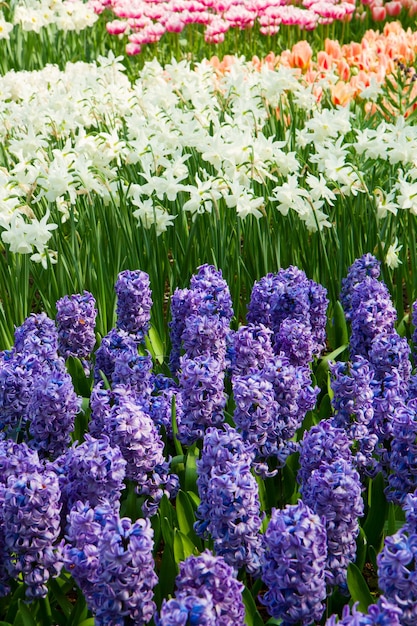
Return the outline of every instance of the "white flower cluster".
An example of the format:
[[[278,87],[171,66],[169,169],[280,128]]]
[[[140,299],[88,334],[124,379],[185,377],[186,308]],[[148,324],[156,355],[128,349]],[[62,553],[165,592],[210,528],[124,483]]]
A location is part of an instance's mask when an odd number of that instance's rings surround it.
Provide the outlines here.
[[[337,204],[364,192],[374,198],[380,219],[400,208],[417,214],[417,131],[400,117],[396,124],[384,123],[373,129],[354,128],[356,118],[346,107],[323,108],[314,95],[314,88],[325,90],[335,80],[331,73],[315,88],[298,79],[296,71],[283,67],[273,70],[265,66],[260,70],[239,58],[222,74],[206,61],[192,68],[186,60],[162,66],[155,60],[146,64],[137,80],[132,84],[125,75],[119,59],[110,54],[94,63],[68,64],[63,72],[53,65],[36,72],[11,72],[0,78],[0,141],[3,147],[0,177],[0,225],[3,229],[2,238],[15,251],[42,255],[53,224],[47,224],[47,211],[65,221],[71,212],[75,217],[94,196],[106,203],[119,201],[122,196],[143,228],[155,228],[158,236],[172,226],[180,209],[196,220],[199,214],[233,210],[242,220],[250,215],[259,219],[276,209],[284,216],[292,212],[312,231],[332,228],[331,214]],[[391,190],[373,189],[365,174],[376,160],[397,165],[399,175]]]
[[[98,19],[98,15],[94,11],[90,5],[82,0],[19,0],[14,6],[13,23],[18,25],[25,31],[33,31],[38,33],[44,28],[53,25],[59,30],[66,31],[74,31],[78,33],[86,28],[92,27]]]

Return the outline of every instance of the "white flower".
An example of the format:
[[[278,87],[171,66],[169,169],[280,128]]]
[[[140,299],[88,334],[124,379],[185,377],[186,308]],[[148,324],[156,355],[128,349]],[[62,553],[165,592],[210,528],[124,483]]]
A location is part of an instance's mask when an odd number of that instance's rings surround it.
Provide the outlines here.
[[[154,205],[152,200],[149,198],[143,201],[141,201],[137,198],[131,200],[138,208],[133,212],[133,216],[138,219],[138,222],[146,229],[150,229],[154,226],[155,227],[157,236],[158,236],[167,230],[170,225],[171,227],[176,216],[171,215],[166,211]]]
[[[395,238],[394,243],[390,245],[387,251],[385,258],[385,263],[390,269],[394,269],[398,267],[402,263],[398,256],[398,252],[399,253],[403,246],[398,244],[398,238]]]
[[[13,24],[9,22],[6,21],[2,12],[0,12],[0,39],[10,39],[10,33],[13,29]]]
[[[219,181],[213,177],[209,176],[205,170],[203,170],[203,174],[207,180],[201,180],[197,173],[195,176],[196,186],[187,186],[187,189],[190,193],[190,198],[182,207],[184,211],[188,211],[194,215],[200,213],[211,213],[214,203],[221,197],[221,193]]]
[[[49,264],[57,264],[57,252],[46,248],[41,252],[38,252],[31,255],[30,259],[36,263],[41,263],[45,270],[47,269]]]
[[[277,208],[283,216],[288,214],[289,209],[294,209],[298,214],[308,213],[310,209],[306,200],[309,196],[308,192],[300,186],[297,175],[290,175],[285,183],[279,186],[276,186],[273,190],[273,195],[268,199],[272,202],[278,202]]]
[[[384,219],[388,213],[397,214],[399,206],[395,201],[395,192],[392,191],[386,194],[381,189],[377,188],[374,191],[378,219]]]

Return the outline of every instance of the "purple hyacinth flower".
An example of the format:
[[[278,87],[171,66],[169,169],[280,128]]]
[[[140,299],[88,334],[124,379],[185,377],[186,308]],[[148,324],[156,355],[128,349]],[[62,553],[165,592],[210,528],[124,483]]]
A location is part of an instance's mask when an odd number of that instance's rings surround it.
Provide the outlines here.
[[[226,562],[237,570],[244,566],[250,574],[257,574],[260,566],[259,556],[261,549],[261,541],[259,531],[261,525],[259,495],[256,480],[251,473],[251,465],[253,458],[252,447],[244,444],[236,430],[225,424],[224,429],[208,428],[205,434],[201,460],[197,462],[197,484],[201,502],[196,513],[197,521],[195,525],[196,532],[203,537],[211,537],[214,541],[214,550],[217,555],[223,556]],[[239,453],[234,452],[237,448]]]
[[[318,468],[324,463],[329,464],[339,459],[343,459],[351,463],[354,459],[350,448],[351,441],[343,428],[337,427],[332,419],[320,420],[320,422],[304,432],[303,438],[300,444],[300,458],[299,456],[300,468],[297,475],[298,482],[302,489],[311,475],[312,471]]]
[[[23,474],[30,475],[41,471],[41,466],[37,452],[32,450],[24,443],[16,443],[9,439],[0,439],[0,562],[5,565],[9,558],[9,553],[6,546],[4,521],[3,517],[4,513],[4,496],[9,477],[13,477],[16,481]],[[5,566],[0,569],[0,597],[6,596],[10,591],[10,585],[12,578]]]
[[[286,318],[281,323],[274,337],[274,350],[276,354],[283,353],[288,357],[291,364],[297,366],[302,365],[306,366],[313,361],[314,354],[318,354],[316,343],[310,324],[304,320],[293,318]]]
[[[128,353],[128,358],[134,360],[138,354],[138,347],[134,338],[125,331],[114,328],[102,339],[100,346],[95,353],[94,382],[96,383],[102,380],[100,372],[101,370],[111,385],[115,368],[116,359],[122,355],[125,360]]]
[[[29,431],[31,437],[30,446],[37,450],[41,456],[48,456],[52,458],[56,458],[65,452],[71,442],[71,434],[74,429],[76,415],[81,409],[81,398],[75,393],[71,377],[68,373],[58,370],[49,372],[37,379],[32,391],[32,395],[27,407],[27,417],[30,422]]]
[[[250,324],[261,324],[272,329],[271,303],[279,283],[279,279],[276,274],[269,273],[258,281],[254,283],[251,294],[248,306],[247,321]]]
[[[350,355],[354,358],[359,355],[369,358],[369,352],[377,335],[384,333],[390,334],[394,332],[394,326],[397,316],[388,289],[384,283],[368,276],[361,282],[356,285],[351,296],[351,303],[352,307],[351,322]]]
[[[393,417],[392,430],[392,437],[390,442],[389,465],[391,471],[388,477],[388,485],[386,489],[386,494],[388,499],[399,504],[403,502],[408,493],[414,492],[417,486],[417,468],[416,464],[417,446],[417,405],[416,401],[410,401],[407,405],[403,404],[396,407]]]
[[[393,535],[385,537],[384,547],[377,557],[379,587],[387,600],[400,607],[402,611],[400,623],[406,626],[415,626],[417,618],[417,587],[416,574],[417,552],[417,534],[401,530]]]
[[[197,273],[192,276],[190,282],[190,289],[202,296],[199,300],[197,313],[200,315],[211,315],[216,314],[225,319],[225,325],[229,325],[233,316],[233,310],[232,301],[228,285],[222,276],[221,270],[217,270],[213,265],[205,264],[197,268]]]
[[[346,589],[347,566],[356,559],[356,539],[359,533],[359,525],[358,518],[363,515],[364,507],[361,493],[362,489],[359,473],[345,460],[341,459],[330,463],[323,463],[311,473],[310,478],[303,484],[301,492],[304,502],[318,515],[325,520],[327,536],[328,555],[326,567],[329,585],[338,585],[342,592]]]
[[[25,431],[27,422],[27,407],[32,396],[34,386],[37,379],[45,370],[45,363],[41,358],[33,354],[27,353],[17,353],[13,351],[5,356],[0,362],[0,431],[4,431],[7,436],[19,436],[20,432]]]
[[[203,437],[207,427],[221,424],[224,420],[224,410],[226,399],[224,388],[224,370],[221,363],[215,357],[202,355],[192,359],[184,355],[180,361],[179,385],[183,400],[183,410],[179,427],[178,437],[181,442],[188,445]]]
[[[262,556],[262,568],[261,577],[268,589],[261,599],[269,614],[276,619],[282,619],[282,626],[297,624],[301,626],[308,626],[315,620],[320,620],[325,607],[326,589],[325,570],[327,554],[326,531],[321,518],[300,500],[297,505],[288,505],[282,510],[273,509],[270,521],[264,536],[264,550]]]
[[[137,493],[148,498],[143,510],[148,514],[153,514],[156,510],[163,495],[174,496],[178,488],[178,480],[176,476],[169,474],[169,463],[164,456],[164,443],[152,418],[135,400],[134,396],[121,395],[118,400],[111,408],[105,424],[105,432],[109,437],[112,445],[119,448],[126,463],[126,477],[134,481],[137,485]]]
[[[224,319],[217,314],[207,315],[199,315],[193,314],[186,318],[184,330],[182,334],[182,344],[185,352],[189,358],[195,358],[204,354],[211,355],[224,364],[226,353],[226,338],[229,327],[224,324]]]
[[[347,320],[351,320],[352,308],[352,294],[356,286],[368,277],[378,279],[380,272],[380,263],[371,253],[367,253],[355,261],[349,268],[346,277],[342,279],[342,287],[340,296],[340,300]]]
[[[233,375],[247,375],[253,372],[258,372],[263,369],[268,362],[274,357],[271,340],[272,334],[272,330],[261,324],[249,324],[246,326],[241,326],[234,334],[232,339],[233,343],[231,365],[231,370]]]
[[[97,580],[97,572],[99,565],[99,552],[98,547],[100,536],[107,520],[111,516],[119,513],[118,503],[111,504],[105,500],[93,508],[87,503],[79,501],[75,503],[67,516],[66,539],[63,549],[63,560],[64,566],[71,575],[82,592],[91,611],[95,608],[93,597],[95,587]]]
[[[155,616],[155,626],[216,626],[216,612],[211,597],[207,592],[207,598],[184,594],[175,597],[168,600],[164,599],[161,608],[160,614]]]
[[[344,606],[341,618],[333,615],[326,620],[325,626],[400,626],[403,622],[401,621],[402,611],[399,606],[387,600],[384,596],[380,596],[375,604],[369,606],[366,614],[359,611],[357,607],[358,603],[354,604],[352,609],[348,604]]]
[[[117,303],[116,308],[117,320],[116,324],[118,328],[132,335],[138,343],[142,342],[149,329],[152,304],[152,296],[149,276],[145,272],[138,270],[132,271],[126,270],[119,273],[116,281],[115,288],[117,296]]]
[[[220,556],[214,556],[208,549],[197,556],[191,555],[179,564],[179,573],[176,579],[176,595],[181,597],[185,595],[194,596],[206,600],[208,596],[211,598],[216,614],[215,626],[243,626],[245,621],[245,610],[242,597],[243,585],[236,577],[233,568],[225,562],[224,558]]]
[[[78,357],[88,369],[88,365],[86,361],[89,357],[94,348],[95,342],[95,323],[97,315],[96,302],[92,294],[85,290],[82,294],[67,295],[59,299],[56,303],[57,312],[56,319],[58,338],[58,353],[65,358],[72,357]]]
[[[43,359],[52,360],[57,358],[58,346],[58,335],[55,322],[44,313],[32,314],[23,322],[23,324],[15,329],[14,338],[15,342],[14,345],[16,352],[21,352],[30,353],[38,356]]]
[[[29,600],[46,597],[48,590],[46,585],[49,578],[58,576],[62,566],[59,543],[61,506],[58,479],[53,471],[33,471],[29,474],[23,474],[18,478],[10,476],[3,494],[3,518],[5,545],[10,558],[4,563],[11,577],[22,577],[26,585],[26,596]]]
[[[98,548],[98,565],[93,596],[95,619],[96,626],[123,626],[127,623],[142,625],[148,623],[152,618],[155,612],[156,606],[153,600],[153,590],[158,581],[154,568],[153,549],[153,531],[149,519],[139,519],[133,523],[129,518],[120,518],[116,514],[107,519],[99,539]]]
[[[376,470],[376,462],[372,455],[378,442],[378,436],[374,431],[373,387],[372,387],[374,372],[369,362],[362,356],[358,356],[350,362],[336,362],[330,363],[331,381],[331,387],[333,392],[332,405],[334,412],[333,423],[338,427],[344,429],[356,450],[355,463],[357,468],[371,474]]]
[[[93,508],[103,500],[108,500],[112,506],[120,499],[121,491],[125,488],[124,481],[126,470],[126,462],[122,456],[120,449],[116,445],[111,445],[108,437],[104,435],[96,439],[86,433],[84,442],[80,444],[75,443],[68,450],[56,463],[63,498],[68,510],[79,500],[90,503]]]

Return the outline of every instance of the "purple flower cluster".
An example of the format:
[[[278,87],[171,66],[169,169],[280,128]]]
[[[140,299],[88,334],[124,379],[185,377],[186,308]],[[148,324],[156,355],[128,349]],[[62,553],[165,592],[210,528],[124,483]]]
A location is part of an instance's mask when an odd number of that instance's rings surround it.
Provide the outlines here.
[[[208,549],[197,556],[192,555],[179,564],[179,573],[176,579],[176,590],[175,599],[181,607],[185,606],[189,616],[189,621],[184,622],[184,607],[175,613],[175,603],[170,604],[171,601],[163,604],[157,626],[181,626],[191,624],[200,626],[243,626],[245,622],[245,610],[242,598],[243,584],[235,578],[235,574],[231,566],[226,563],[223,557],[213,555]]]
[[[393,417],[392,434],[388,459],[391,472],[388,477],[388,485],[386,491],[387,498],[399,504],[401,504],[408,493],[413,492],[417,486],[417,403],[415,400],[405,404],[397,406]]]
[[[402,622],[401,619],[402,613],[401,608],[395,604],[388,601],[384,596],[380,596],[375,604],[369,606],[366,614],[359,611],[356,603],[351,609],[348,604],[344,606],[341,618],[333,615],[325,621],[325,626],[401,626]]]
[[[398,606],[403,610],[400,619],[400,624],[407,626],[415,626],[417,619],[417,582],[416,578],[417,550],[417,534],[403,529],[393,535],[385,537],[384,546],[377,558],[379,586],[387,600]]]
[[[372,456],[379,437],[373,430],[374,413],[373,406],[373,392],[372,385],[374,373],[372,368],[367,360],[358,355],[352,362],[335,362],[330,364],[331,380],[331,387],[333,392],[332,405],[334,412],[333,422],[336,426],[345,430],[355,451],[355,463],[358,468],[372,474],[376,466],[376,461]]]
[[[226,338],[233,315],[232,303],[229,288],[220,271],[209,265],[199,266],[197,273],[191,277],[190,289],[176,289],[171,300],[171,320],[169,324],[171,344],[170,365],[172,373],[177,373],[180,366],[180,357],[183,349],[190,359],[207,353],[223,363],[226,352]]]
[[[67,532],[63,549],[63,565],[71,575],[82,592],[89,607],[94,610],[93,594],[96,582],[99,559],[98,545],[100,536],[107,519],[112,515],[118,513],[118,503],[112,504],[105,500],[93,507],[87,502],[77,501],[73,506],[67,516]]]
[[[181,442],[188,445],[203,437],[206,428],[220,424],[225,420],[223,411],[226,403],[226,396],[224,390],[224,371],[223,364],[212,355],[204,355],[194,358],[190,358],[185,355],[180,360],[179,384],[182,396],[182,413],[178,428],[178,437]]]
[[[142,342],[150,326],[150,316],[152,305],[152,296],[149,277],[145,272],[138,270],[131,271],[126,270],[119,273],[115,284],[115,289],[117,296],[116,315],[117,313],[117,328],[133,336],[138,343]]]
[[[272,330],[261,324],[249,324],[246,326],[240,326],[235,332],[232,337],[232,346],[231,371],[234,376],[243,376],[255,372],[260,372],[274,356],[271,340],[272,336]]]
[[[154,568],[153,549],[153,532],[149,519],[139,519],[134,522],[127,518],[121,518],[115,515],[108,518],[100,536],[98,547],[98,556],[99,562],[97,570],[93,598],[95,609],[95,623],[99,626],[125,626],[127,620],[134,624],[146,624],[151,620],[156,608],[153,598],[153,589],[158,581]]]
[[[80,294],[74,294],[70,296],[66,295],[56,302],[57,313],[56,317],[56,321],[58,336],[58,353],[65,358],[72,357],[76,357],[81,360],[88,375],[89,369],[87,360],[92,352],[95,344],[95,324],[97,313],[95,298],[87,290]]]
[[[286,269],[282,269],[276,274],[269,274],[256,283],[253,287],[249,304],[247,319],[249,323],[263,324],[273,330],[274,336],[273,347],[277,354],[282,350],[290,358],[292,363],[306,365],[313,356],[319,356],[325,347],[326,337],[327,308],[328,304],[327,293],[324,287],[307,278],[306,273],[293,266]],[[280,329],[283,323],[285,328]]]
[[[156,608],[153,599],[153,590],[158,580],[154,570],[153,547],[153,532],[149,520],[140,519],[133,523],[129,518],[120,518],[118,513],[106,502],[93,508],[79,502],[69,514],[67,541],[64,551],[65,566],[79,585],[85,595],[87,602],[95,617],[95,623],[99,626],[123,626],[127,623],[136,624],[146,624],[151,620]]]
[[[89,502],[90,506],[94,507],[104,500],[108,500],[113,506],[120,498],[121,492],[124,488],[124,481],[126,470],[126,462],[123,458],[119,448],[110,444],[109,438],[103,434],[98,440],[86,433],[84,442],[80,444],[76,443],[68,449],[66,453],[56,461],[55,466],[59,477],[63,500],[66,504],[68,511],[78,501]]]
[[[340,300],[347,320],[351,319],[353,309],[351,300],[353,292],[357,285],[363,281],[366,277],[370,277],[374,279],[378,279],[380,272],[380,263],[371,253],[367,253],[355,260],[353,264],[349,267],[346,278],[342,278],[342,286],[340,296]]]
[[[31,314],[23,323],[23,324],[15,329],[14,338],[14,344],[16,352],[36,355],[41,358],[47,360],[56,360],[58,349],[58,335],[55,322],[44,313],[38,314]]]
[[[339,586],[342,591],[346,589],[347,566],[356,559],[356,539],[359,533],[359,525],[358,518],[363,515],[364,507],[361,493],[362,489],[359,474],[348,461],[341,459],[330,463],[323,463],[311,472],[310,478],[303,485],[301,491],[304,502],[318,515],[325,520],[328,553],[326,566],[329,585]]]
[[[351,303],[352,309],[350,318],[351,324],[350,352],[353,359],[359,354],[369,359],[369,353],[376,337],[381,333],[390,334],[394,332],[394,325],[396,321],[396,312],[391,300],[388,289],[384,283],[374,278],[366,277],[363,281],[359,282],[354,288],[351,295]]]
[[[283,626],[295,624],[307,626],[316,620],[320,620],[324,610],[324,601],[326,597],[325,564],[327,556],[326,531],[321,518],[300,500],[297,505],[288,505],[282,510],[273,509],[270,521],[264,536],[264,548],[262,556],[262,567],[261,578],[268,589],[261,599],[272,618],[281,619]]]
[[[204,439],[201,461],[197,461],[197,485],[201,501],[196,513],[197,521],[195,525],[196,532],[203,537],[211,537],[214,542],[214,549],[217,555],[223,556],[226,562],[237,570],[244,566],[250,574],[257,574],[260,566],[259,556],[261,545],[259,530],[261,525],[260,510],[257,483],[250,470],[253,457],[252,448],[246,444],[236,430],[225,424],[223,429],[211,428],[207,429]]]
[[[58,576],[62,566],[60,551],[61,547],[58,543],[60,531],[60,514],[61,508],[58,478],[54,472],[33,469],[30,474],[21,474],[18,478],[12,475],[8,479],[7,484],[1,497],[2,505],[2,516],[4,528],[4,541],[9,557],[5,564],[11,578],[22,578],[26,586],[26,596],[29,600],[46,597],[48,590],[46,584],[50,577]]]
[[[112,383],[116,362],[119,357],[125,362],[128,354],[130,359],[135,359],[138,354],[138,347],[136,341],[125,331],[113,328],[107,335],[103,337],[100,345],[95,353],[94,380],[96,383],[102,380],[100,372],[102,372],[110,383]]]
[[[298,482],[302,489],[310,477],[312,472],[318,468],[323,464],[330,464],[337,460],[342,459],[352,464],[353,456],[350,448],[351,442],[344,429],[336,426],[332,419],[320,420],[320,422],[304,432],[303,438],[300,444],[300,458],[299,456],[300,468],[297,475]]]
[[[31,397],[27,406],[27,417],[30,423],[29,432],[31,436],[30,445],[38,451],[41,456],[48,456],[56,458],[65,452],[71,442],[71,433],[74,429],[76,415],[80,410],[81,398],[76,395],[70,375],[60,370],[53,370],[38,378],[33,388]]]
[[[0,561],[4,566],[0,568],[0,597],[6,596],[10,591],[10,587],[11,577],[6,567],[6,563],[9,559],[9,553],[5,543],[4,510],[4,495],[8,480],[16,480],[22,475],[28,475],[41,471],[40,462],[37,452],[32,450],[24,443],[16,443],[9,439],[0,439]]]
[[[184,593],[168,600],[164,599],[161,608],[159,616],[155,616],[155,622],[156,626],[216,626],[216,614],[210,594],[208,592],[204,598]]]
[[[288,358],[282,354],[269,361],[262,371],[263,379],[272,384],[275,401],[278,407],[278,414],[275,418],[273,426],[268,436],[268,440],[263,448],[262,453],[264,457],[275,456],[280,464],[284,464],[288,456],[294,450],[294,443],[292,439],[305,418],[307,412],[313,409],[320,389],[312,386],[311,370],[306,366],[295,366],[290,363]]]
[[[164,459],[164,443],[152,418],[136,400],[133,395],[121,394],[116,402],[110,409],[104,425],[105,431],[114,447],[119,448],[123,457],[126,461],[126,477],[137,484],[137,491],[139,495],[147,496],[143,511],[149,514],[154,514],[164,494],[174,496],[178,489],[178,480],[177,476],[169,474],[169,462]]]

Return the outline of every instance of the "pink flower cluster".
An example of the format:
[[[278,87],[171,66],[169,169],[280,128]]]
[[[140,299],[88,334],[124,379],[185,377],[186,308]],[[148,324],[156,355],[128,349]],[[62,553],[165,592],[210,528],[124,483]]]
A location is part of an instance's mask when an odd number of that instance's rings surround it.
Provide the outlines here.
[[[282,25],[295,25],[305,30],[313,30],[320,24],[327,24],[337,20],[350,20],[355,10],[355,0],[302,0],[298,5],[286,0],[91,0],[90,4],[96,13],[103,13],[106,9],[111,11],[116,19],[108,22],[106,28],[110,35],[128,35],[127,54],[140,54],[143,45],[158,42],[166,32],[180,33],[189,24],[199,24],[204,26],[204,36],[207,43],[222,43],[227,32],[233,29],[243,30],[253,28],[257,23],[261,34],[269,36],[275,35]]]

